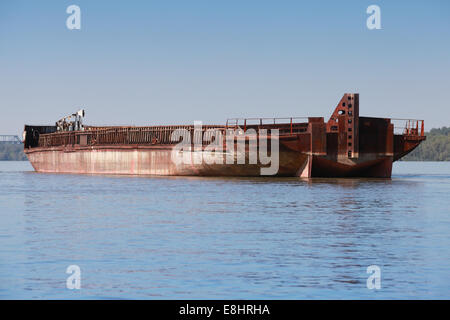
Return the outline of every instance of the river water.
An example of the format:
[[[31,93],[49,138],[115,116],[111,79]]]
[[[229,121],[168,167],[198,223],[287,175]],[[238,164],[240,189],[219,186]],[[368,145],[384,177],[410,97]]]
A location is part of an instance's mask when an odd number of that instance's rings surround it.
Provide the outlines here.
[[[0,299],[309,299],[450,299],[450,162],[395,162],[392,179],[314,179],[310,180],[261,178],[184,178],[76,175],[35,173],[28,162],[0,162]],[[78,265],[80,272],[80,289],[67,289],[67,269],[70,265]],[[380,288],[369,289],[367,267],[376,265]]]

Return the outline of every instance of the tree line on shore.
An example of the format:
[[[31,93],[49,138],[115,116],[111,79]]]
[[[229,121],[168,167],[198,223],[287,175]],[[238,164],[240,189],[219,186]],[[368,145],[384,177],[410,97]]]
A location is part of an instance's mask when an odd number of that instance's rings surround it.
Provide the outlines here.
[[[0,161],[22,161],[27,160],[27,158],[23,151],[23,144],[0,144]]]
[[[404,161],[450,161],[450,127],[441,127],[443,128],[433,129],[426,133],[427,139],[423,142],[411,153],[403,158]],[[26,156],[23,151],[23,144],[0,144],[0,161],[11,160],[20,161],[27,160]]]

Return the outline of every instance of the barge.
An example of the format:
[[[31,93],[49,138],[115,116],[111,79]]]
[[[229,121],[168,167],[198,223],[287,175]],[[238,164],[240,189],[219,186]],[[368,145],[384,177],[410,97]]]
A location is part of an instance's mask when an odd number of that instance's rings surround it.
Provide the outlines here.
[[[256,176],[265,175],[299,177],[363,177],[390,178],[393,163],[412,151],[425,139],[423,120],[365,117],[359,116],[359,93],[345,93],[326,122],[323,117],[289,118],[262,118],[228,119],[225,125],[121,126],[88,126],[83,124],[84,110],[64,118],[53,125],[46,126],[24,125],[24,151],[36,172],[49,173],[104,174],[190,176]],[[397,128],[394,123],[401,123]]]

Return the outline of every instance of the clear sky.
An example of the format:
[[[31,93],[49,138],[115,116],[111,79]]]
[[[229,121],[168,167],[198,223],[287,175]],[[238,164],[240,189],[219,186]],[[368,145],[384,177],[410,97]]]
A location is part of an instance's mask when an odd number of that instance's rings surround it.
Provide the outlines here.
[[[0,134],[20,134],[24,124],[50,124],[65,115],[84,107],[87,115],[86,123],[98,125],[131,124],[137,125],[193,123],[194,119],[222,125],[228,117],[323,116],[327,119],[344,92],[360,92],[360,114],[370,116],[425,119],[426,129],[450,125],[450,1],[268,1],[215,1],[211,0],[157,1],[34,1],[0,0]],[[67,8],[71,3],[81,7],[81,30],[70,30],[66,28]],[[366,26],[367,6],[375,4],[381,7],[381,30],[369,30]]]

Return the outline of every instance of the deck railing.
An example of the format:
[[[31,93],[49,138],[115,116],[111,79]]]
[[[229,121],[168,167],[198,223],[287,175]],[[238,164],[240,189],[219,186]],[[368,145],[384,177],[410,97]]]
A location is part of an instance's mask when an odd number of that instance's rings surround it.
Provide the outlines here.
[[[394,133],[403,135],[408,136],[414,136],[423,137],[425,133],[424,132],[424,120],[412,119],[402,119],[394,118],[390,120],[394,123]]]
[[[50,147],[59,146],[82,145],[90,146],[97,145],[136,145],[175,144],[180,142],[182,137],[177,141],[172,141],[172,133],[177,130],[183,130],[182,141],[187,141],[186,135],[190,135],[190,142],[198,144],[209,144],[219,130],[223,136],[226,130],[231,130],[242,129],[245,131],[250,128],[255,129],[257,133],[261,129],[269,129],[274,128],[279,129],[280,134],[289,134],[303,132],[307,131],[308,123],[306,117],[293,117],[289,118],[240,118],[228,119],[225,126],[213,125],[202,125],[202,130],[196,130],[194,125],[166,126],[136,127],[100,127],[86,126],[84,131],[71,131],[57,132],[39,135],[38,147]],[[300,119],[307,121],[305,122],[294,122]]]
[[[185,136],[189,134],[191,143],[202,143],[205,141],[210,141],[215,131],[219,131],[223,133],[226,127],[206,125],[202,126],[202,130],[194,130],[195,126],[168,126],[146,127],[86,127],[84,131],[74,131],[58,132],[40,135],[38,146],[41,147],[67,146],[72,145],[84,145],[88,146],[99,145],[143,145],[166,144],[177,144],[183,137],[183,142],[189,137]],[[179,140],[172,142],[172,133],[177,130],[181,130]]]
[[[248,128],[259,129],[263,129],[278,128],[281,134],[284,133],[290,133],[290,134],[307,131],[306,130],[308,123],[308,117],[281,117],[277,118],[231,118],[227,119],[225,128],[235,128],[233,129],[242,128],[245,132]],[[298,120],[302,120],[306,122],[298,122]]]

